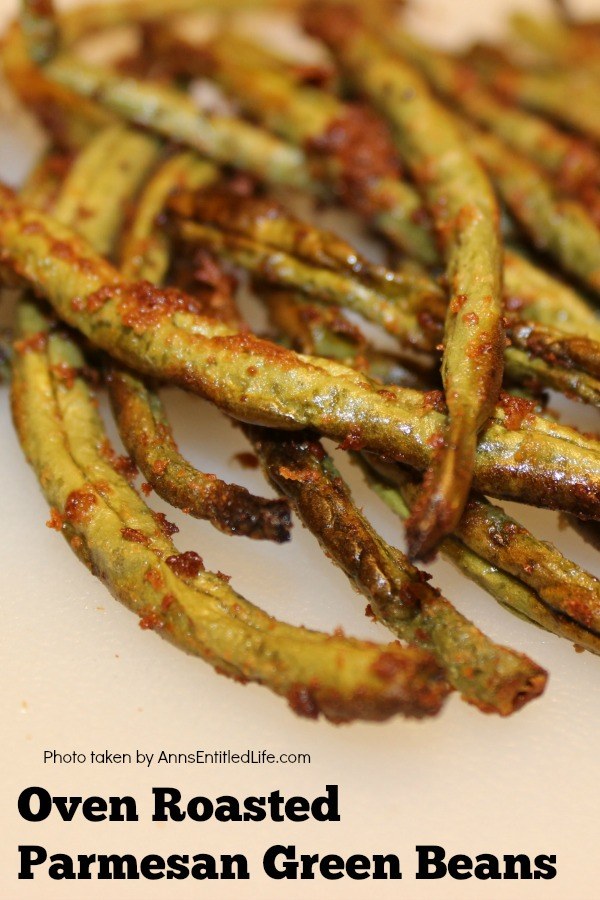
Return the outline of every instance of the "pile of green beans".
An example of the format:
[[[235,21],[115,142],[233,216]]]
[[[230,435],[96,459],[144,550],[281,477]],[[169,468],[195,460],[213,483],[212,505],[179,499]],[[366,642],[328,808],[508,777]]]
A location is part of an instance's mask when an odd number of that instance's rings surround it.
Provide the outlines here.
[[[57,16],[50,5],[23,0],[22,17],[10,27],[1,51],[8,82],[46,127],[51,145],[19,194],[0,184],[0,273],[19,287],[14,342],[0,357],[11,387],[13,417],[20,442],[51,508],[50,521],[85,565],[151,629],[234,679],[264,684],[299,714],[339,722],[436,715],[452,690],[481,711],[509,715],[543,692],[548,674],[526,655],[497,644],[464,617],[413,562],[438,550],[507,610],[594,653],[600,653],[600,581],[523,527],[486,496],[557,510],[595,541],[600,515],[600,438],[560,424],[546,410],[542,387],[600,407],[600,322],[589,300],[600,291],[600,240],[594,205],[600,164],[591,118],[584,129],[575,102],[567,118],[546,66],[548,58],[566,69],[585,44],[574,78],[594,84],[597,44],[566,22],[548,29],[517,18],[515,28],[539,51],[535,69],[483,48],[461,59],[426,47],[399,27],[382,27],[389,11],[340,3],[286,2],[304,29],[329,49],[333,63],[310,68],[279,56],[231,30],[230,13],[249,4],[227,0],[218,34],[197,46],[170,29],[175,14],[211,8],[210,0],[109,4]],[[148,504],[152,490],[168,503],[230,535],[286,542],[294,512],[366,601],[368,613],[393,633],[394,643],[379,644],[284,624],[239,595],[220,572],[208,573],[198,552],[177,550],[171,525]],[[194,466],[180,453],[159,392],[165,383],[195,393],[238,422],[277,499],[265,499]],[[374,264],[345,239],[290,211],[280,189],[347,206],[391,248],[390,265]],[[378,497],[405,522],[409,554],[385,541],[359,507],[322,437],[340,442]],[[104,68],[83,62],[77,53],[81,37],[123,23],[139,28],[139,55]],[[207,114],[196,106],[186,88],[197,75],[212,79],[243,114]],[[270,338],[253,334],[237,306],[238,279],[247,279],[269,315]],[[126,456],[113,449],[97,410],[96,393],[106,388]],[[373,329],[393,337],[394,349],[380,350]],[[502,233],[500,204],[515,227]]]

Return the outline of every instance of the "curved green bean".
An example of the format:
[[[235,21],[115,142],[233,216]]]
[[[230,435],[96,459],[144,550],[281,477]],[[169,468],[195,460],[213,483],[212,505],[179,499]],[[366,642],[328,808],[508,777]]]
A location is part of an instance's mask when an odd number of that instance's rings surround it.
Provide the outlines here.
[[[471,484],[477,436],[499,393],[502,377],[504,341],[501,288],[501,247],[499,231],[499,213],[494,192],[486,176],[458,132],[450,114],[434,100],[423,78],[366,29],[355,10],[323,9],[320,4],[312,4],[304,16],[308,31],[326,42],[350,80],[390,122],[403,158],[423,192],[444,256],[449,295],[446,319],[442,371],[449,412],[449,427],[424,484],[423,493],[406,525],[411,555],[423,557],[431,553],[443,535],[451,532],[463,509]]]
[[[0,238],[5,262],[48,298],[61,317],[126,365],[197,392],[237,418],[258,424],[295,429],[312,427],[337,440],[362,445],[391,458],[399,458],[421,470],[430,464],[435,444],[447,425],[444,413],[435,411],[436,399],[392,386],[381,390],[344,366],[323,359],[299,356],[249,334],[240,333],[194,312],[194,301],[181,292],[128,282],[70,231],[34,209],[26,208],[4,187],[0,191]],[[514,416],[499,408],[481,436],[476,457],[475,482],[482,492],[564,510],[600,519],[600,452],[598,443],[569,428],[551,424],[528,413]]]

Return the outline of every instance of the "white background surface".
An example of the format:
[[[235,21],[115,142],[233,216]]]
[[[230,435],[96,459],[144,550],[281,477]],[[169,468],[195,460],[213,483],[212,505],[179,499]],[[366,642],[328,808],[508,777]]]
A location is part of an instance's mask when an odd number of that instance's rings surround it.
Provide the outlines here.
[[[255,686],[240,687],[137,626],[136,618],[114,601],[78,561],[56,533],[44,527],[48,509],[17,444],[10,421],[6,387],[0,393],[2,657],[2,857],[0,895],[7,900],[67,898],[156,898],[345,897],[462,898],[565,898],[587,900],[597,897],[600,724],[600,660],[509,616],[484,594],[441,562],[433,567],[435,583],[492,637],[529,654],[551,671],[547,694],[508,720],[482,715],[453,696],[438,720],[338,727],[295,718],[280,699]],[[297,524],[292,543],[283,547],[221,536],[206,524],[171,513],[180,528],[178,547],[200,551],[208,568],[232,573],[235,589],[284,619],[328,630],[342,623],[347,633],[386,640],[386,632],[363,617],[364,602],[321,555],[310,535]],[[29,883],[16,881],[17,843],[39,843],[52,852],[158,853],[245,852],[253,876],[248,882],[53,882],[43,877]],[[185,796],[231,794],[241,797],[279,790],[314,797],[330,782],[340,785],[341,823],[154,824],[149,821],[150,791],[153,785],[177,786]],[[273,882],[262,875],[262,852],[274,843],[295,843],[300,853],[397,853],[403,862],[403,881]],[[552,881],[414,881],[416,844],[440,844],[450,853],[557,854],[558,877]],[[242,437],[202,401],[178,395],[171,405],[175,433],[182,449],[195,463],[261,493],[267,490],[259,474],[241,469],[230,457],[245,448]],[[313,763],[303,766],[61,766],[43,765],[43,751],[136,751],[149,753],[223,749],[310,753]],[[63,823],[57,817],[36,825],[21,821],[15,803],[21,789],[36,784],[60,795],[134,794],[141,810],[139,823]],[[427,0],[410,17],[424,34],[442,42],[495,33],[509,7],[544,9],[546,4]],[[22,173],[34,143],[32,128],[16,124],[10,104],[0,115],[0,177],[13,181]],[[524,522],[598,575],[597,560],[570,531],[559,532],[553,514],[518,511]],[[400,540],[400,524],[354,479],[357,499],[389,540]],[[0,12],[8,16],[16,4],[0,0]],[[600,11],[598,4],[580,2],[577,9]]]

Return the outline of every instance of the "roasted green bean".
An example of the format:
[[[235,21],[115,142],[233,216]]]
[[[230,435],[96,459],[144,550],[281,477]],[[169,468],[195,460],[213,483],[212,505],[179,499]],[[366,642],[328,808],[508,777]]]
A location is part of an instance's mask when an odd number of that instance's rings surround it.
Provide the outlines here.
[[[423,492],[407,524],[411,556],[427,556],[458,521],[470,487],[477,436],[497,397],[502,379],[504,341],[501,290],[501,248],[499,232],[499,213],[492,187],[446,111],[433,99],[423,79],[362,25],[360,18],[353,10],[324,9],[318,4],[309,7],[304,19],[310,33],[325,40],[348,77],[390,123],[403,158],[423,192],[444,254],[449,295],[446,319],[442,371],[449,412],[449,429],[425,480]]]
[[[320,302],[350,308],[382,327],[407,345],[426,351],[432,351],[441,338],[441,323],[445,310],[445,300],[442,292],[430,278],[410,267],[394,272],[370,264],[352,247],[334,235],[316,228],[291,216],[274,200],[250,198],[217,189],[173,197],[171,206],[180,214],[177,219],[178,234],[185,241],[205,248],[241,266],[263,279],[279,285],[295,289]]]
[[[472,495],[457,529],[441,543],[441,552],[463,572],[512,612],[595,653],[600,653],[600,636],[597,617],[600,600],[600,582],[565,557],[553,546],[536,538],[501,509],[476,496]],[[417,494],[417,486],[413,478],[401,468],[382,464],[370,455],[355,456],[371,487],[392,511],[404,519],[410,514],[410,506]]]
[[[316,177],[330,185],[346,204],[355,209],[406,253],[429,265],[437,260],[437,251],[427,225],[427,216],[420,197],[413,187],[403,181],[393,143],[385,125],[366,107],[356,104],[344,104],[332,95],[309,85],[298,84],[292,65],[286,71],[282,63],[276,68],[270,63],[270,56],[257,45],[229,34],[199,49],[174,37],[171,52],[176,58],[193,60],[228,92],[260,123],[291,143],[304,148]],[[165,34],[161,29],[160,39],[164,44]]]
[[[234,678],[259,682],[286,698],[296,713],[316,717],[319,713],[336,722],[358,718],[383,719],[395,713],[420,716],[437,712],[448,688],[430,654],[419,649],[383,646],[282,624],[242,598],[222,579],[204,570],[200,557],[191,551],[180,554],[140,498],[97,450],[95,437],[100,427],[87,385],[80,377],[52,380],[46,346],[49,341],[53,367],[78,363],[76,346],[59,335],[47,337],[46,325],[32,305],[21,305],[20,333],[25,349],[18,355],[13,374],[13,415],[25,453],[39,476],[46,498],[56,512],[57,522],[74,551],[95,572],[99,573],[111,591],[140,616],[141,627],[156,631],[182,648],[207,660],[219,671]]]
[[[463,127],[472,148],[489,171],[505,203],[538,250],[551,254],[565,271],[573,275],[596,295],[600,295],[600,231],[581,203],[560,196],[540,169],[524,157],[512,150],[492,133],[485,133],[465,123]]]
[[[156,630],[188,651],[202,656],[224,673],[241,680],[252,679],[285,696],[299,714],[316,716],[320,713],[338,722],[355,718],[380,719],[397,712],[418,716],[436,713],[448,689],[431,657],[419,650],[384,647],[283,625],[245,601],[222,579],[205,571],[200,557],[192,552],[178,554],[160,518],[153,515],[113,463],[112,455],[106,451],[106,435],[87,382],[83,379],[84,360],[73,339],[55,330],[52,323],[30,302],[22,299],[19,309],[19,340],[16,345],[12,391],[13,414],[22,444],[53,509],[52,519],[79,557],[104,580],[116,595],[139,614],[141,627]],[[86,221],[92,240],[105,241],[107,230],[117,227],[114,216],[87,216],[80,206],[70,205],[74,225]],[[96,155],[92,151],[81,167],[90,171]]]
[[[85,98],[89,98],[127,121],[150,128],[163,136],[197,150],[220,163],[230,164],[248,170],[259,178],[303,188],[308,186],[304,154],[298,149],[272,136],[268,132],[233,117],[209,115],[201,111],[185,93],[169,86],[139,80],[101,67],[88,65],[71,56],[62,54],[52,59],[43,72],[52,80]]]
[[[269,479],[280,492],[292,502],[301,519],[316,537],[329,557],[340,567],[369,602],[374,615],[400,637],[432,651],[452,684],[466,700],[484,711],[507,715],[541,692],[545,683],[545,673],[525,656],[495,645],[466,619],[435,589],[428,585],[422,573],[408,562],[402,553],[386,543],[354,505],[349,491],[330,457],[314,439],[244,425]]]
[[[175,383],[202,395],[236,417],[256,424],[295,429],[313,427],[332,438],[368,448],[423,470],[430,464],[434,446],[447,425],[444,414],[433,410],[430,396],[388,386],[382,391],[342,365],[316,358],[303,357],[248,334],[241,334],[194,313],[194,300],[178,291],[154,288],[148,283],[129,283],[69,230],[36,211],[22,206],[6,188],[0,190],[0,238],[5,262],[48,298],[62,318],[120,361],[141,372]],[[476,484],[481,492],[600,518],[600,449],[597,442],[568,428],[548,423],[532,414],[510,415],[500,407],[481,436],[475,464]]]
[[[562,188],[577,193],[600,181],[600,160],[594,149],[580,139],[562,131],[543,118],[502,100],[484,85],[473,68],[443,52],[426,45],[400,29],[384,28],[382,23],[381,34],[387,43],[421,69],[437,92],[482,126],[494,132],[511,147],[548,171]]]
[[[112,406],[123,443],[149,484],[167,501],[194,516],[209,520],[215,527],[228,534],[283,541],[289,539],[290,513],[285,503],[255,497],[240,486],[223,482],[214,475],[201,472],[190,464],[178,451],[164,409],[157,393],[134,374],[114,366],[109,371],[108,385]],[[76,210],[81,218],[78,231],[91,239],[97,250],[101,248],[106,237],[118,231],[113,219],[123,209],[118,187],[128,169],[121,164],[136,157],[136,133],[119,128],[120,145],[107,161],[102,157],[108,143],[101,136],[91,145],[66,181],[62,199],[55,212],[65,222]],[[170,158],[158,169],[143,192],[122,251],[122,271],[161,282],[167,270],[169,258],[168,239],[156,225],[155,221],[170,190],[184,186],[188,188],[202,184],[215,177],[215,167],[187,152]],[[85,216],[79,202],[79,184],[94,183],[93,195],[86,198]],[[106,181],[116,186],[107,203]],[[130,200],[134,186],[129,178]]]

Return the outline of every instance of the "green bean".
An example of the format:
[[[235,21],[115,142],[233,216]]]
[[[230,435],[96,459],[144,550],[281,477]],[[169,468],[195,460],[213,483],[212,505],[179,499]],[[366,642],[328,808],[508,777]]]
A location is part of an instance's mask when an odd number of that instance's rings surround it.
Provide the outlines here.
[[[528,619],[552,632],[600,654],[600,641],[590,626],[598,606],[600,584],[545,543],[540,542],[489,503],[471,498],[457,530],[441,543],[441,553],[510,611]],[[292,500],[305,525],[313,532],[329,555],[352,578],[352,550],[355,538],[360,540],[360,546],[372,547],[372,543],[360,535],[361,522],[354,523],[350,501],[348,509],[353,526],[349,535],[342,533],[341,540],[331,541],[338,535],[333,514],[320,517],[311,514],[310,497],[315,496],[318,509],[324,508],[330,493],[328,509],[337,509],[348,492],[337,478],[331,483],[315,476],[300,478],[295,471],[293,461],[309,453],[314,440],[300,451],[298,438],[281,436],[273,449],[262,436],[269,432],[253,429],[259,436],[259,456],[268,472],[274,470],[274,476],[284,494]],[[331,348],[327,324],[319,325],[318,310],[311,309],[311,315],[297,326],[293,314],[294,301],[285,295],[278,300],[283,312],[276,321],[288,335],[299,336],[300,348],[305,352],[314,350],[302,340],[303,333],[323,328],[325,339],[320,346],[320,352],[327,353]],[[398,488],[414,492],[409,477],[396,468],[392,470],[398,484],[394,488],[377,477],[370,464],[367,473],[369,483],[404,520],[409,516],[409,508]],[[589,540],[594,538],[594,523],[585,523],[570,515],[569,522]],[[375,615],[394,629],[394,618],[389,623],[390,609],[371,603]],[[364,351],[352,358],[352,363],[369,372],[368,357]],[[282,447],[291,448],[292,462],[284,460],[278,470],[276,463]],[[512,373],[518,351],[511,348],[507,353],[507,373]],[[360,571],[372,576],[373,572],[367,564],[371,556],[360,557]],[[304,514],[296,495],[307,495],[308,514]],[[318,456],[312,467],[332,469],[332,462],[321,463]],[[368,596],[367,588],[359,579],[358,588]],[[351,344],[342,332],[341,346]],[[524,573],[526,584],[514,577]],[[460,690],[449,671],[450,682]],[[570,579],[573,572],[575,585],[574,590]],[[390,467],[385,468],[389,479]],[[547,366],[552,371],[563,372]]]
[[[534,50],[539,58],[538,62],[552,66],[577,67],[586,66],[591,62],[597,64],[600,54],[600,43],[597,30],[592,29],[590,22],[582,22],[580,27],[571,27],[557,19],[541,19],[522,12],[515,12],[510,17],[511,33],[518,39],[526,42],[529,51]]]
[[[563,332],[577,335],[582,334],[596,341],[600,341],[600,318],[587,302],[570,286],[528,261],[524,256],[508,250],[505,252],[504,275],[504,292],[505,306],[508,311],[524,319],[555,327]]]
[[[418,193],[401,179],[399,165],[391,137],[383,122],[364,106],[343,103],[332,95],[309,85],[299,84],[293,66],[273,65],[270,54],[251,42],[228,34],[199,49],[177,37],[169,38],[161,28],[159,41],[168,45],[163,50],[178,59],[191,59],[220,84],[255,119],[282,138],[305,149],[316,177],[327,183],[346,204],[355,209],[408,255],[428,264],[436,262],[437,252],[427,226],[427,217]]]
[[[561,198],[539,168],[512,150],[503,142],[490,133],[484,133],[465,123],[464,128],[473,149],[489,171],[505,203],[537,248],[551,254],[565,271],[573,275],[596,295],[600,294],[600,232],[582,205],[574,201]]]
[[[240,486],[223,482],[215,476],[201,472],[186,461],[178,451],[162,406],[156,394],[146,388],[142,380],[114,367],[109,374],[109,388],[112,407],[121,436],[129,453],[157,493],[173,505],[198,518],[209,520],[215,527],[227,534],[245,536],[282,542],[289,540],[290,516],[286,502],[257,498]]]
[[[441,338],[441,328],[433,322],[443,319],[445,308],[443,293],[429,277],[409,267],[394,273],[369,264],[352,247],[335,236],[295,219],[273,200],[242,197],[217,189],[189,195],[175,195],[171,205],[178,214],[176,223],[179,236],[187,243],[197,244],[239,265],[269,282],[298,290],[322,303],[343,305],[360,313],[409,345],[425,351],[432,351]]]
[[[235,118],[207,114],[198,109],[190,97],[177,89],[119,74],[108,69],[88,65],[64,53],[50,61],[43,71],[49,78],[86,98],[91,98],[100,105],[129,122],[149,128],[163,136],[197,150],[218,162],[234,165],[250,172],[260,178],[297,187],[307,187],[307,174],[302,151],[270,135],[265,131]]]
[[[400,552],[388,546],[376,533],[352,502],[349,490],[344,484],[331,459],[316,440],[250,426],[242,426],[265,468],[268,478],[284,497],[292,501],[303,522],[315,535],[325,551],[346,573],[351,580],[370,600],[376,616],[399,636],[432,650],[452,685],[470,702],[485,710],[507,715],[541,692],[545,681],[544,673],[524,657],[494,645],[453,609],[451,605],[425,584],[422,576]],[[270,216],[263,221],[254,218],[254,209],[245,212],[254,221],[262,237],[300,251],[307,258],[356,270],[358,266],[343,244],[316,240],[317,236],[299,229],[293,234]],[[455,636],[448,641],[444,626]]]
[[[242,598],[224,580],[204,570],[197,554],[180,554],[134,491],[120,475],[108,472],[109,466],[96,449],[94,438],[99,427],[88,387],[81,378],[53,381],[44,342],[45,326],[36,310],[27,303],[21,305],[20,324],[22,339],[29,349],[19,354],[14,369],[12,402],[14,419],[24,449],[41,482],[47,500],[55,510],[59,526],[80,558],[105,581],[111,592],[140,616],[141,627],[152,629],[189,652],[203,657],[221,672],[237,679],[255,681],[286,697],[295,712],[315,717],[320,713],[334,721],[386,718],[395,713],[419,716],[436,713],[448,689],[430,655],[422,650],[372,644],[282,624]],[[53,365],[74,363],[75,344],[52,336]],[[99,473],[111,479],[97,481]]]
[[[106,580],[113,591],[140,614],[142,627],[157,629],[188,650],[202,655],[227,674],[242,679],[250,677],[287,696],[294,709],[308,715],[324,714],[338,721],[355,717],[381,718],[399,710],[416,715],[436,712],[447,690],[430,658],[415,656],[415,651],[402,651],[390,660],[386,648],[340,639],[337,661],[329,647],[312,665],[313,643],[325,643],[329,637],[279,624],[236,595],[222,580],[205,572],[197,554],[178,554],[163,527],[115,468],[106,448],[106,435],[88,386],[81,376],[84,360],[71,338],[49,329],[52,324],[27,300],[20,305],[21,341],[17,343],[12,407],[21,438],[55,512],[53,517],[82,560]],[[117,228],[114,217],[84,213],[80,206],[72,205],[74,222],[85,221],[92,240],[105,240],[108,227]],[[98,159],[93,146],[75,165],[91,174]],[[341,670],[347,650],[352,664],[360,665],[355,684]],[[418,680],[412,687],[394,669],[400,662],[407,674],[413,670]],[[366,667],[370,650],[383,649],[381,656],[375,654],[373,671]],[[379,678],[397,683],[380,691]],[[388,663],[393,671],[380,674],[378,667]],[[95,520],[97,505],[103,505],[101,522]],[[312,684],[311,673],[317,679],[326,676],[323,685]],[[90,518],[98,525],[90,539]],[[428,674],[433,678],[430,686],[424,682]],[[107,195],[107,206],[116,200]]]
[[[452,607],[439,591],[429,586],[422,573],[409,563],[405,556],[382,539],[355,506],[349,491],[330,457],[316,441],[305,435],[290,435],[249,426],[244,427],[269,479],[280,492],[291,501],[303,522],[317,538],[326,554],[342,569],[357,589],[367,597],[373,614],[398,636],[432,651],[454,688],[460,691],[464,699],[485,711],[508,715],[541,692],[545,683],[545,672],[524,656],[494,644]]]
[[[57,20],[54,15],[52,0],[45,0],[41,3],[37,0],[22,0],[21,7],[20,22],[26,42],[29,56],[38,64],[47,62],[57,52],[60,38]]]
[[[219,176],[218,170],[212,163],[197,156],[191,152],[181,152],[173,156],[160,167],[149,182],[139,199],[133,219],[121,243],[121,271],[124,277],[130,279],[145,279],[156,284],[162,283],[167,273],[170,255],[169,239],[164,230],[155,226],[156,218],[163,212],[168,196],[173,190],[185,186],[191,190],[207,185]]]
[[[440,547],[442,555],[450,559],[462,572],[481,586],[508,610],[596,653],[600,653],[600,636],[598,615],[600,608],[600,582],[564,556],[551,544],[537,539],[501,509],[482,498],[472,495],[456,530],[444,539]],[[401,518],[406,519],[417,494],[417,485],[409,473],[396,466],[383,465],[370,455],[354,456],[372,489]]]
[[[424,582],[424,576],[398,551],[386,544],[352,502],[350,492],[329,457],[314,436],[295,435],[247,425],[242,426],[260,459],[268,479],[281,494],[292,502],[300,518],[316,537],[328,557],[341,567],[353,583],[369,600],[375,616],[398,636],[432,651],[450,683],[469,702],[486,711],[508,715],[542,692],[546,675],[527,658],[494,644],[454,610],[452,606]]]
[[[600,161],[594,149],[579,139],[563,132],[542,118],[505,102],[484,86],[473,68],[432,47],[427,46],[398,28],[392,29],[381,26],[381,34],[387,43],[422,71],[439,94],[457,106],[462,112],[482,126],[491,130],[511,147],[548,171],[562,188],[577,193],[600,180]]]
[[[583,69],[564,71],[534,72],[511,67],[498,69],[491,79],[492,86],[502,95],[573,130],[595,142],[600,139],[600,116],[598,112],[598,72]]]
[[[48,78],[42,69],[33,64],[29,57],[22,30],[15,24],[9,28],[0,45],[0,56],[6,78],[15,93],[28,109],[36,115],[43,127],[60,147],[71,151],[81,149],[98,130],[114,122],[116,118],[92,101],[82,97]]]
[[[225,533],[283,541],[289,538],[290,516],[285,503],[255,497],[242,487],[227,484],[213,475],[202,473],[189,464],[178,451],[165,413],[158,395],[139,378],[113,366],[108,379],[111,402],[122,440],[135,463],[158,494],[173,505],[210,522]],[[158,146],[155,140],[119,127],[98,136],[81,155],[65,182],[62,194],[54,211],[57,218],[66,223],[77,219],[79,233],[87,237],[97,250],[109,249],[120,227],[125,201],[131,200],[148,163],[154,162]],[[141,276],[151,275],[161,282],[168,264],[167,240],[155,226],[155,219],[170,189],[176,186],[192,187],[216,175],[214,167],[186,153],[173,157],[160,167],[144,191],[123,252],[125,267]],[[90,184],[92,188],[85,197],[85,186]]]
[[[94,68],[62,56],[52,62],[46,72],[63,85],[85,97],[92,97],[112,112],[128,120],[151,128],[163,135],[194,148],[220,162],[236,165],[271,183],[300,187],[322,194],[307,163],[304,151],[273,136],[259,128],[229,117],[206,116],[182,93],[173,89]],[[426,262],[434,260],[434,249],[426,232],[416,221],[421,204],[415,192],[398,180],[393,186],[383,185],[374,190],[381,208],[375,225],[404,249],[410,244],[410,249]]]
[[[303,357],[248,334],[241,333],[192,312],[194,300],[175,290],[157,289],[147,283],[129,283],[70,231],[39,212],[21,205],[5,187],[0,190],[0,243],[5,263],[50,300],[58,315],[120,361],[145,374],[152,375],[200,394],[237,418],[259,424],[287,429],[314,428],[337,440],[358,444],[422,470],[430,464],[434,445],[448,424],[444,414],[433,410],[430,396],[389,386],[382,391],[342,365],[313,357]],[[600,453],[598,443],[574,430],[549,423],[533,415],[516,416],[499,407],[481,437],[476,458],[475,483],[481,492],[574,512],[592,518],[600,518]]]
[[[186,242],[208,248],[220,257],[238,264],[267,282],[291,289],[324,303],[347,307],[382,326],[405,347],[427,352],[434,351],[440,338],[445,308],[442,294],[436,283],[420,270],[406,266],[399,273],[370,265],[349,245],[330,234],[291,217],[280,205],[271,200],[240,197],[217,188],[193,194],[179,194],[172,199],[171,206],[180,217],[177,221],[178,233]],[[584,402],[599,405],[598,360],[600,345],[590,340],[580,340],[531,322],[517,320],[514,310],[508,320],[507,334],[516,348],[508,348],[504,354],[507,376],[518,383],[537,383],[566,393]],[[512,309],[519,305],[511,296]],[[515,265],[518,272],[525,266]]]
[[[57,220],[69,224],[77,217],[77,232],[91,242],[98,253],[108,256],[111,252],[123,221],[126,203],[132,199],[158,159],[162,149],[160,142],[151,136],[135,132],[116,124],[104,130],[86,147],[84,165],[75,164],[67,176],[61,196],[54,206],[53,213]],[[107,203],[107,196],[111,197],[111,202]]]
[[[85,68],[68,57],[57,61],[51,72],[71,89],[106,105],[117,114],[133,121],[156,128],[159,132],[207,153],[216,159],[245,167],[267,180],[301,186],[322,193],[309,170],[304,154],[300,147],[295,150],[259,131],[234,120],[214,117],[208,122],[200,116],[198,110],[179,93],[129,80],[125,86],[122,76]],[[369,171],[361,177],[362,191],[368,191],[373,209],[368,213],[375,226],[398,246],[427,263],[435,261],[436,252],[430,236],[423,226],[424,218],[420,197],[411,187],[397,178],[373,179]],[[364,114],[358,113],[354,116],[348,115],[348,127],[353,126],[353,145],[360,135],[373,130],[371,121],[363,122]],[[106,21],[114,22],[117,18],[141,20],[153,18],[144,10],[122,12],[108,8]],[[99,8],[97,23],[94,14],[83,30],[99,27],[104,14]],[[355,182],[344,193],[345,199],[358,203]],[[71,43],[73,38],[69,33],[69,17],[64,17],[67,34],[65,44]],[[379,151],[371,155],[370,170],[381,155]],[[355,148],[346,156],[356,159]]]
[[[567,367],[563,368],[548,361],[533,357],[528,353],[511,346],[505,352],[505,374],[510,385],[521,385],[535,388],[542,387],[554,390],[573,400],[600,407],[600,380],[584,371]]]
[[[382,383],[414,388],[436,388],[440,386],[436,374],[436,361],[434,356],[416,355],[410,352],[391,355],[375,350],[360,334],[356,335],[353,326],[338,310],[309,303],[295,295],[261,286],[259,292],[268,309],[271,322],[287,336],[286,345],[301,353],[328,357],[360,370]],[[574,400],[600,407],[600,380],[589,373],[588,360],[583,360],[580,369],[568,353],[568,346],[563,348],[564,334],[558,340],[555,354],[551,342],[544,344],[542,335],[528,323],[513,323],[515,332],[523,337],[526,350],[513,345],[504,351],[505,377],[514,393],[514,385],[542,387],[553,389]],[[597,354],[598,343],[583,341],[592,354]],[[508,334],[512,336],[513,326],[509,326]],[[547,358],[535,357],[537,353]]]
[[[285,504],[256,497],[237,485],[229,485],[212,475],[207,475],[193,468],[178,452],[158,396],[133,375],[113,368],[109,381],[111,400],[123,442],[134,461],[160,496],[193,515],[208,520],[223,532],[283,541],[289,538],[290,515]],[[87,238],[97,250],[110,248],[120,228],[125,206],[134,196],[140,180],[157,157],[159,146],[155,140],[119,126],[100,133],[77,159],[65,180],[53,213],[60,222],[76,222],[79,233]],[[147,259],[157,275],[157,257],[152,236],[155,231],[153,211],[157,212],[171,184],[191,186],[210,174],[212,167],[208,164],[203,165],[188,153],[170,160],[159,169],[145,192],[140,215],[131,227],[138,241],[128,242],[135,257],[129,264],[145,275]],[[151,231],[140,258],[144,226]]]
[[[450,296],[447,310],[442,371],[449,411],[449,430],[425,481],[423,493],[407,524],[411,556],[430,555],[443,535],[453,530],[469,493],[478,431],[483,425],[497,397],[501,385],[503,344],[499,214],[492,186],[460,136],[450,115],[434,100],[420,75],[387,49],[372,32],[367,31],[352,10],[323,10],[317,3],[308,9],[305,20],[309,31],[324,40],[339,61],[345,74],[391,123],[400,152],[423,193],[443,250]]]
[[[278,340],[300,353],[325,357],[338,361],[352,368],[358,368],[371,378],[382,383],[414,388],[424,386],[439,387],[440,383],[436,376],[437,362],[435,357],[401,351],[393,354],[379,350],[370,345],[358,327],[345,316],[341,310],[311,302],[296,293],[261,284],[256,288],[260,298],[266,305],[271,323],[278,333]]]
[[[600,345],[586,336],[570,335],[565,335],[551,326],[532,325],[523,322],[513,324],[510,329],[510,335],[513,345],[522,349],[531,351],[533,355],[555,365],[561,365],[567,369],[575,367],[584,368],[593,376],[600,377]]]

